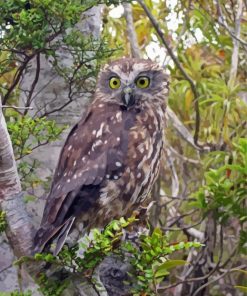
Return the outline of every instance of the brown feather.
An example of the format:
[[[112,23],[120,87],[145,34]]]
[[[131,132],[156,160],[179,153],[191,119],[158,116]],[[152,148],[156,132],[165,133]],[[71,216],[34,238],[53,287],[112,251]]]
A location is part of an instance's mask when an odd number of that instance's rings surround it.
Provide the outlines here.
[[[168,91],[167,77],[163,70],[156,64],[150,61],[131,59],[122,59],[105,66],[99,76],[94,100],[81,120],[73,127],[66,140],[60,156],[46,204],[41,225],[34,240],[35,250],[41,251],[55,239],[57,239],[56,253],[60,251],[70,230],[79,223],[87,224],[89,229],[98,226],[102,227],[112,219],[129,214],[146,199],[158,174],[160,163],[163,142],[162,138],[164,123],[165,101]],[[150,87],[144,90],[135,89],[135,103],[130,107],[123,105],[121,90],[110,90],[109,85],[109,79],[113,75],[121,77],[123,86],[128,81],[134,84],[138,75],[148,75],[150,79]]]

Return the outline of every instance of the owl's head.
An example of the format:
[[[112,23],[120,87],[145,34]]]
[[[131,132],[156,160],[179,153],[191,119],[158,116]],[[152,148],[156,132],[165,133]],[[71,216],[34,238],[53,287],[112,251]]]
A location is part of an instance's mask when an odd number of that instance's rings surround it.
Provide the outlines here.
[[[145,102],[160,102],[166,99],[168,91],[168,76],[158,64],[149,60],[139,59],[124,58],[122,59],[116,60],[104,66],[99,75],[96,91],[97,95],[100,95],[101,99],[107,102],[113,102],[121,105],[127,108],[131,108],[132,106],[139,105]]]

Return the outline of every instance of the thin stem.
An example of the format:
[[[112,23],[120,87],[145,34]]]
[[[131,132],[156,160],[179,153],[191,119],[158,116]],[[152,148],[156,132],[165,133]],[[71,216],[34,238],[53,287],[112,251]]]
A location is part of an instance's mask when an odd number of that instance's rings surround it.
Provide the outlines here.
[[[138,0],[138,2],[141,6],[145,12],[162,42],[167,50],[168,53],[171,57],[173,61],[184,77],[189,83],[192,91],[194,95],[194,100],[196,116],[195,120],[195,124],[194,141],[195,145],[201,148],[203,147],[198,143],[199,138],[200,124],[200,119],[199,100],[199,96],[198,92],[196,88],[196,85],[193,80],[187,73],[180,63],[178,59],[173,52],[172,48],[170,47],[161,30],[157,21],[152,14],[145,4],[142,0]]]
[[[40,53],[37,53],[36,60],[36,71],[34,79],[30,89],[28,97],[26,102],[25,107],[29,107],[31,103],[32,99],[32,96],[35,88],[37,84],[39,79],[40,69]],[[25,109],[24,114],[25,115],[27,114],[28,110],[29,109]]]
[[[132,57],[136,58],[140,58],[141,56],[140,50],[138,44],[136,33],[134,27],[134,25],[132,13],[132,7],[130,3],[123,3],[124,11],[125,11],[125,15],[127,30],[127,34],[131,49]]]

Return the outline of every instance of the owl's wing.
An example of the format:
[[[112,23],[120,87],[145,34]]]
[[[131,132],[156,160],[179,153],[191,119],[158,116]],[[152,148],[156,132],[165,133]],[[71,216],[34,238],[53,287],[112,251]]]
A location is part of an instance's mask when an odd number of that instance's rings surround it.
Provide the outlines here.
[[[47,200],[40,228],[37,233],[34,242],[36,252],[41,251],[48,242],[55,236],[59,236],[58,240],[64,236],[64,240],[74,221],[74,214],[71,210],[72,206],[80,191],[86,186],[100,186],[105,179],[106,175],[111,176],[124,168],[124,161],[127,155],[128,141],[128,132],[130,127],[133,126],[135,118],[134,114],[128,113],[124,114],[119,121],[112,125],[112,117],[116,115],[116,110],[109,108],[106,110],[89,110],[84,119],[74,126],[69,134],[62,150],[52,184],[50,193]],[[121,164],[121,169],[118,165]]]

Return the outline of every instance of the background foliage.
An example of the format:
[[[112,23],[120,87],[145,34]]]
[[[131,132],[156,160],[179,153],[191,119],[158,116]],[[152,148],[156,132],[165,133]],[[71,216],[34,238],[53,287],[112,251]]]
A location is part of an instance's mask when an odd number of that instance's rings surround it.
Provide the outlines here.
[[[76,96],[82,96],[86,92],[92,93],[99,68],[106,60],[132,54],[133,41],[127,33],[129,29],[135,33],[140,56],[155,60],[165,67],[171,78],[169,106],[178,117],[168,120],[165,133],[166,139],[165,156],[159,180],[152,194],[155,201],[149,220],[149,234],[141,235],[138,240],[138,248],[128,243],[114,246],[114,251],[121,252],[122,248],[130,252],[138,284],[135,288],[136,295],[225,295],[239,295],[246,290],[246,258],[247,236],[246,230],[247,162],[246,122],[247,114],[247,2],[242,0],[226,1],[198,1],[180,0],[176,1],[150,0],[131,2],[132,28],[127,19],[126,4],[118,6],[119,1],[79,1],[75,0],[59,1],[42,0],[22,1],[9,0],[0,2],[0,92],[5,106],[16,106],[20,105],[21,82],[30,61],[35,61],[39,69],[40,55],[45,55],[52,63],[59,76],[63,78],[68,87],[68,103],[47,111],[42,109],[33,111],[28,108],[35,102],[34,91],[39,78],[38,71],[31,82],[24,104],[25,109],[6,108],[5,113],[24,189],[31,189],[41,182],[35,171],[39,163],[27,158],[35,149],[59,138],[66,126],[58,125],[51,115],[56,112],[63,113],[63,108],[72,103]],[[92,269],[108,252],[113,251],[113,240],[118,239],[124,222],[120,220],[111,224],[103,233],[95,232],[93,247],[88,249],[85,256],[93,256],[96,262],[89,260]],[[99,3],[103,4],[103,22],[100,40],[83,35],[75,26],[85,11]],[[62,45],[73,62],[69,66],[60,63],[57,54]],[[63,256],[63,264],[67,264],[76,253],[64,250]],[[196,246],[198,240],[206,247],[191,250],[186,248]],[[182,265],[174,271],[168,272],[168,265]],[[180,248],[184,250],[171,255],[167,261],[168,255]],[[183,265],[181,259],[191,263]],[[4,225],[3,214],[0,225]]]

